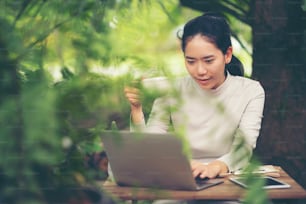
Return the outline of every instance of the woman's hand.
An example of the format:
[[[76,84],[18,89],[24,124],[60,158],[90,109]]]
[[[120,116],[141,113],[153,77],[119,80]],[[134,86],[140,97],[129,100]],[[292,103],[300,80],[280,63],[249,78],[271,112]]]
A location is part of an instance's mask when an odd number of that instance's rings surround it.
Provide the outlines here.
[[[141,107],[140,96],[140,92],[138,88],[132,87],[125,87],[124,90],[125,96],[131,105],[132,110]]]
[[[200,176],[198,177],[203,178],[215,178],[219,175],[228,172],[228,168],[226,164],[224,162],[216,160],[210,163],[206,164],[193,160],[191,162],[191,167],[193,174],[194,177]]]
[[[144,116],[142,108],[142,106],[140,98],[140,91],[138,88],[132,87],[125,87],[124,90],[125,96],[129,102],[131,106],[131,119],[134,124],[138,124],[142,123]]]

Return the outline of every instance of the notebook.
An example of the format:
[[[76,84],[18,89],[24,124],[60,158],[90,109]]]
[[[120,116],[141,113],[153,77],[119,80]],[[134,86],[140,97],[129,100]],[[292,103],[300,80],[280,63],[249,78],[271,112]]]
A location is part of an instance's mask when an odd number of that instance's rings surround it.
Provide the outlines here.
[[[103,145],[108,157],[114,179],[118,185],[123,186],[142,187],[168,189],[179,190],[199,190],[213,186],[222,183],[224,179],[195,179],[193,176],[188,158],[184,152],[183,154],[183,146],[181,140],[172,133],[159,134],[153,133],[146,133],[123,131],[104,131],[101,135]]]

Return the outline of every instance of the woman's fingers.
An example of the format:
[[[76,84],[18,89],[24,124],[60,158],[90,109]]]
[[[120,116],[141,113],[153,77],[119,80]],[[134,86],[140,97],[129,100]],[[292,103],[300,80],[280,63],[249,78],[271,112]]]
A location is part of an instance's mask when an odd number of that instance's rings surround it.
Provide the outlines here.
[[[125,87],[124,90],[125,96],[130,103],[131,105],[135,106],[139,106],[141,104],[140,101],[140,94],[139,89],[132,87]]]
[[[200,175],[204,174],[202,173],[206,171],[206,165],[204,165],[204,164],[194,160],[191,161],[191,166],[192,172],[194,177],[200,176],[202,179],[202,176]]]
[[[204,175],[204,176],[210,178],[214,178],[218,176],[220,172],[220,167],[216,165],[208,165],[208,169],[207,167],[208,171],[204,173],[207,173],[205,174]]]
[[[194,161],[195,160],[191,161],[191,167],[193,174],[194,177],[196,177],[198,176],[202,178],[214,178],[218,176],[221,170],[221,168],[217,165],[204,164],[200,162]]]

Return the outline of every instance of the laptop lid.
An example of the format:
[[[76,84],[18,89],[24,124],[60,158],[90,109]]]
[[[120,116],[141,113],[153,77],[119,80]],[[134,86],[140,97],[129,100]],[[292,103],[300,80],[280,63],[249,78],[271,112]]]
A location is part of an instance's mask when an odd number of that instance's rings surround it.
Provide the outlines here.
[[[121,186],[147,187],[154,188],[174,189],[179,190],[198,190],[212,186],[224,181],[221,179],[216,179],[201,181],[201,184],[197,184],[193,177],[188,158],[184,152],[182,142],[178,137],[171,133],[160,134],[123,131],[104,131],[101,136],[104,147],[108,157],[114,178],[117,184]]]

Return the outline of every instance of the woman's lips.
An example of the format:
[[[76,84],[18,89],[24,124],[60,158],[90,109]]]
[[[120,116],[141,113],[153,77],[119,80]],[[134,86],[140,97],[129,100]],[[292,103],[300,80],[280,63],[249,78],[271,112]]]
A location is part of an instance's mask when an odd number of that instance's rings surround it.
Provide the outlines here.
[[[205,78],[207,79],[195,79],[199,82],[198,83],[206,85],[204,84],[207,84],[210,80],[210,78]]]

